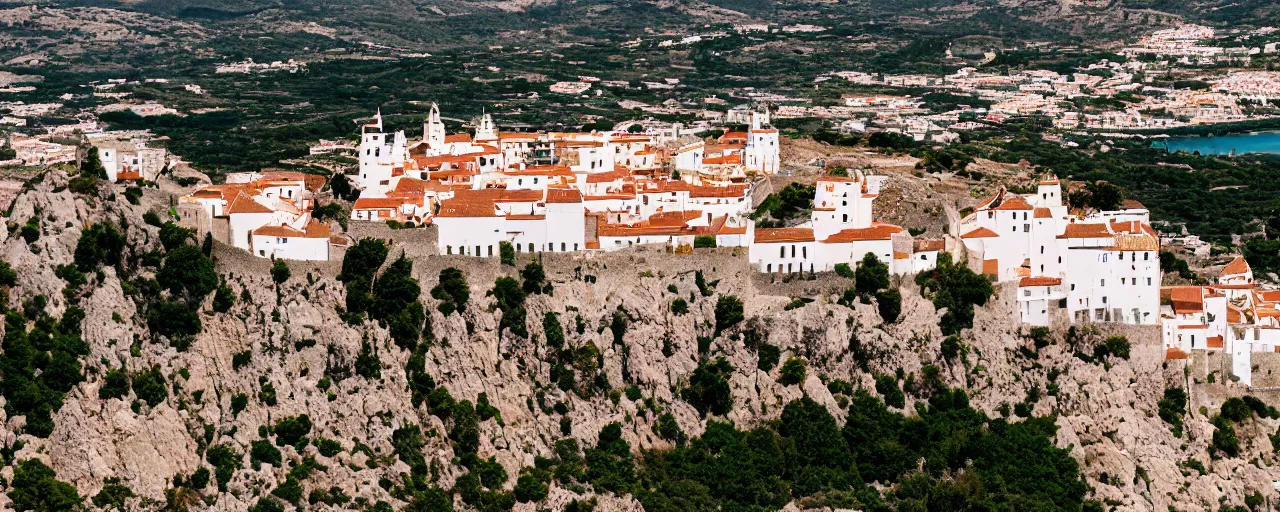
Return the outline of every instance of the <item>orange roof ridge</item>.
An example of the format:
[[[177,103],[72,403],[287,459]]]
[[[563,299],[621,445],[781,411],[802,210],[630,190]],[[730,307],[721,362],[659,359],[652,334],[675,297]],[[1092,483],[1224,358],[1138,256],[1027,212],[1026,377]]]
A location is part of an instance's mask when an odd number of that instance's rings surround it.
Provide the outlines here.
[[[1220,276],[1240,275],[1252,271],[1248,263],[1243,256],[1238,255],[1221,271]]]
[[[230,214],[255,213],[274,213],[274,211],[241,192],[234,198],[228,208],[227,213]]]
[[[997,233],[988,228],[982,227],[978,228],[961,235],[961,239],[986,238],[1000,237]]]

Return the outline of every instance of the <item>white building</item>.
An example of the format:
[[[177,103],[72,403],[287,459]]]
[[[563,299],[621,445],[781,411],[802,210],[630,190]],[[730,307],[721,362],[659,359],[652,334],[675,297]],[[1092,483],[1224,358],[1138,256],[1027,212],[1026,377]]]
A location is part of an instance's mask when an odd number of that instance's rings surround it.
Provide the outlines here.
[[[216,239],[259,257],[301,260],[328,260],[332,245],[345,245],[345,239],[331,236],[329,226],[313,219],[310,212],[314,207],[314,194],[323,186],[325,179],[321,176],[292,172],[230,173],[225,184],[207,186],[179,199],[179,208],[195,210],[201,218],[194,222],[195,227],[208,230]]]
[[[1001,282],[1019,281],[1019,305],[1023,323],[1049,326],[1050,306],[1063,306],[1072,322],[1117,322],[1135,324],[1154,324],[1158,322],[1160,274],[1158,236],[1148,223],[1149,213],[1140,206],[1112,212],[1097,212],[1084,218],[1071,215],[1064,204],[1060,181],[1052,177],[1038,182],[1036,193],[1024,196],[1002,190],[960,221],[961,240],[968,254],[969,266]]]
[[[1216,352],[1230,355],[1232,375],[1248,386],[1252,384],[1253,354],[1280,351],[1280,291],[1263,290],[1254,282],[1252,270],[1243,257],[1238,256],[1222,270],[1216,284],[1205,286],[1183,286],[1165,287],[1160,291],[1165,304],[1160,309],[1162,338],[1166,349],[1166,359],[1172,360],[1185,359],[1194,351]]]
[[[879,193],[879,182],[871,179],[858,170],[852,177],[826,176],[817,180],[813,212],[807,225],[791,228],[755,228],[749,252],[749,260],[759,271],[772,274],[781,273],[830,271],[839,263],[854,265],[869,253],[893,268],[904,264],[895,263],[895,238],[903,242],[909,242],[909,236],[901,227],[872,221],[872,203]],[[926,267],[929,260],[936,266],[937,250],[930,248],[933,255],[931,260],[927,254],[920,266]]]

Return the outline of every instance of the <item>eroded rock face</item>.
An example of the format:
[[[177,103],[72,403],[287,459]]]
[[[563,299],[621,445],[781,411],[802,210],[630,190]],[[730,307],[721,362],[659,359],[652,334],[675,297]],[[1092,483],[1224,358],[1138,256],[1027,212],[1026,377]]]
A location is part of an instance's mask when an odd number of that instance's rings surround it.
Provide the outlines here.
[[[779,417],[785,403],[808,394],[843,423],[845,412],[824,382],[838,378],[873,391],[875,375],[902,373],[919,379],[927,365],[935,365],[944,384],[968,390],[973,406],[994,416],[1038,389],[1037,416],[1057,415],[1057,445],[1070,451],[1096,495],[1123,510],[1216,507],[1221,497],[1233,505],[1254,489],[1274,497],[1269,482],[1280,478],[1270,440],[1280,422],[1253,418],[1235,427],[1243,449],[1239,457],[1211,460],[1207,454],[1213,430],[1206,415],[1190,409],[1181,439],[1154,412],[1165,387],[1183,386],[1190,378],[1179,361],[1165,364],[1156,329],[1101,326],[1079,343],[1123,333],[1133,344],[1131,359],[1089,363],[1073,355],[1064,327],[1054,330],[1055,341],[1030,359],[1024,349],[1034,349],[1016,322],[1013,291],[1003,286],[962,337],[966,350],[953,361],[941,357],[939,315],[910,280],[903,281],[901,322],[883,326],[874,304],[837,305],[836,299],[853,281],[831,276],[779,284],[755,273],[733,249],[717,249],[683,257],[639,249],[582,258],[555,253],[543,259],[554,293],[526,299],[529,340],[495,332],[501,318],[486,293],[500,275],[518,277],[518,267],[460,257],[417,257],[413,265],[430,317],[430,347],[425,353],[426,371],[456,399],[475,402],[483,392],[503,419],[480,422],[479,455],[504,465],[512,487],[521,468],[552,452],[566,416],[580,446],[593,446],[603,425],[617,421],[634,450],[671,447],[653,431],[657,415],[626,397],[560,391],[549,380],[551,355],[541,323],[546,312],[558,313],[569,347],[596,346],[612,389],[634,386],[672,415],[686,435],[702,434],[707,420],[678,396],[701,359],[699,337],[713,334],[715,298],[729,294],[743,299],[746,320],[707,346],[707,357],[724,357],[735,369],[730,381],[734,407],[724,418],[748,428]],[[454,464],[446,423],[412,403],[405,371],[411,353],[395,346],[386,329],[369,320],[352,326],[338,317],[345,295],[334,263],[291,265],[293,278],[277,288],[269,276],[270,262],[217,246],[214,260],[238,299],[229,313],[214,313],[209,299],[200,312],[204,329],[183,352],[150,334],[142,311],[112,268],[89,276],[92,292],[78,302],[86,314],[82,332],[92,351],[82,360],[87,379],[68,394],[47,440],[19,433],[25,418],[8,418],[0,443],[26,442],[16,458],[40,457],[86,497],[99,492],[106,478],[119,478],[142,498],[162,501],[174,478],[207,466],[205,447],[224,443],[243,455],[243,468],[207,510],[244,510],[284,480],[290,468],[250,464],[248,453],[262,426],[306,413],[314,424],[310,437],[336,440],[344,451],[329,459],[314,446],[280,448],[286,460],[307,454],[326,467],[305,481],[307,490],[337,487],[352,497],[404,506],[378,483],[410,471],[393,453],[392,432],[405,425],[418,425],[426,435],[422,453],[436,471],[436,485],[448,489],[464,471]],[[54,174],[15,200],[13,222],[39,215],[44,232],[35,244],[0,232],[0,256],[20,274],[9,294],[11,308],[36,295],[48,296],[50,315],[61,315],[68,306],[54,268],[71,263],[80,228],[97,221],[128,219],[129,250],[137,255],[157,247],[158,230],[139,221],[146,207],[164,208],[165,192],[148,190],[141,206],[58,191],[66,177]],[[103,400],[97,395],[107,370],[143,371],[155,367],[165,376],[170,396],[154,407],[135,402],[136,395]],[[429,293],[444,267],[460,267],[470,284],[471,302],[465,314],[441,315]],[[1193,410],[1204,404],[1211,415],[1224,397],[1244,393],[1236,384],[1219,382],[1213,395],[1198,393],[1192,382]],[[798,385],[780,385],[777,366],[793,355],[809,362],[807,378]],[[553,484],[545,503],[517,505],[517,510],[557,509],[586,496]],[[757,352],[747,345],[748,331],[783,352],[771,372],[759,371]],[[381,362],[380,378],[365,379],[351,370],[364,342]],[[635,498],[595,495],[599,511],[642,510]],[[620,344],[608,326],[619,310],[627,322]],[[700,269],[716,293],[703,298],[693,280]],[[801,308],[783,310],[796,294],[817,299]],[[689,302],[688,314],[673,315],[669,304],[678,297]],[[1203,462],[1207,475],[1182,467],[1189,458]],[[234,413],[231,405],[239,393],[248,397],[245,409]],[[274,388],[275,406],[259,398],[266,387]],[[905,413],[910,414],[919,398],[908,393]],[[542,411],[563,401],[568,414]],[[134,279],[149,277],[155,269],[142,268]],[[389,260],[401,253],[393,243]],[[203,493],[217,494],[213,482]],[[12,467],[0,473],[11,481]]]

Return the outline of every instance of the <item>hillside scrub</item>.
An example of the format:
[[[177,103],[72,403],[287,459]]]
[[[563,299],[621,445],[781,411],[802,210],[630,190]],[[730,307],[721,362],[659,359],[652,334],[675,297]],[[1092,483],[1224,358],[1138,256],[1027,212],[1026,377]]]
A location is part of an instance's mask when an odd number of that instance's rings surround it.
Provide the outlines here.
[[[953,264],[950,254],[939,255],[937,266],[934,270],[923,272],[916,276],[916,281],[925,297],[931,300],[937,310],[947,309],[938,325],[944,335],[958,334],[964,329],[972,327],[975,306],[983,306],[994,293],[994,289],[989,279],[970,270],[963,264]]]

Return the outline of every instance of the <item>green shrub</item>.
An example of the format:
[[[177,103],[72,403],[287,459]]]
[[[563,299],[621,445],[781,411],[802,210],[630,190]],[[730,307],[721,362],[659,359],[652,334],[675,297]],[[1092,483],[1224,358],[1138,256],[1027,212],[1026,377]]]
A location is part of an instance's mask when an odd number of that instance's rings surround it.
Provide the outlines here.
[[[169,221],[161,225],[158,238],[167,253],[184,244],[189,240],[194,240],[195,236],[195,230],[181,227],[171,221]]]
[[[871,253],[866,253],[854,272],[855,276],[855,290],[861,295],[872,295],[882,289],[888,288],[890,284],[888,266]]]
[[[250,446],[250,453],[251,461],[255,464],[265,463],[277,467],[281,467],[283,463],[282,455],[279,449],[266,440],[259,439],[252,442]]]
[[[248,366],[251,362],[253,353],[252,350],[247,350],[235,353],[234,353],[232,358],[233,370],[238,371],[244,367]]]
[[[807,373],[807,363],[802,359],[795,357],[789,357],[781,367],[779,381],[784,385],[798,385],[804,381]]]
[[[24,459],[15,466],[12,481],[7,494],[14,510],[21,511],[50,512],[78,510],[83,500],[74,486],[57,480],[55,472],[38,459]]]
[[[730,391],[729,379],[735,369],[725,358],[721,357],[713,361],[704,362],[698,366],[690,378],[688,386],[681,390],[681,397],[697,410],[704,416],[708,414],[721,415],[727,414],[732,406],[732,397]]]
[[[670,310],[674,315],[679,316],[689,313],[688,303],[682,298],[677,298],[670,304]]]
[[[130,387],[130,380],[128,374],[122,369],[111,369],[104,375],[103,384],[99,389],[98,394],[99,398],[104,400],[112,398],[124,398],[128,395]]]
[[[160,300],[151,304],[147,314],[147,325],[153,334],[173,338],[184,335],[193,336],[201,332],[202,328],[202,323],[197,312],[186,303],[179,301]]]
[[[441,271],[439,277],[439,284],[431,290],[431,296],[442,302],[436,307],[441,313],[447,316],[455,311],[464,312],[469,299],[469,288],[460,270],[450,267]]]
[[[884,323],[891,324],[896,322],[901,312],[901,304],[902,298],[900,292],[895,289],[891,289],[881,291],[876,293],[877,305],[878,311]]]
[[[158,365],[148,370],[134,374],[132,378],[132,388],[135,395],[150,406],[154,407],[163,401],[168,395],[167,385]]]
[[[176,296],[182,296],[190,302],[198,302],[219,285],[219,279],[211,260],[203,254],[199,248],[193,245],[181,245],[168,253],[162,267],[156,276],[157,282]]]
[[[82,229],[74,253],[74,260],[78,268],[85,273],[97,268],[102,265],[109,266],[118,266],[122,261],[122,253],[126,244],[123,236],[114,225],[107,223],[96,223]]]
[[[277,285],[282,284],[288,280],[291,276],[291,271],[288,266],[283,260],[275,259],[273,262],[270,272],[273,280]]]
[[[342,452],[341,444],[333,440],[325,438],[317,438],[313,443],[316,447],[319,453],[323,456],[331,458]]]
[[[769,372],[776,366],[780,358],[781,352],[780,348],[766,343],[762,343],[757,350],[758,360],[758,368],[762,371]]]
[[[683,441],[685,436],[678,423],[670,412],[663,412],[657,419],[654,425],[654,432],[661,438],[668,441]]]
[[[305,445],[306,436],[312,431],[312,422],[307,414],[302,414],[298,416],[290,416],[279,419],[271,430],[276,434],[276,445],[279,446],[289,445],[299,449]]]
[[[974,273],[962,264],[953,264],[950,254],[940,254],[936,269],[918,274],[916,280],[926,297],[931,298],[936,310],[947,309],[939,324],[944,335],[958,334],[964,329],[972,327],[974,307],[984,305],[994,292],[992,284],[986,277]]]
[[[715,309],[715,332],[716,336],[744,319],[743,306],[742,300],[734,296],[723,295],[718,299]]]
[[[713,235],[699,235],[695,237],[694,244],[694,248],[713,248],[717,247],[717,238]]]
[[[215,469],[215,474],[218,484],[219,492],[226,492],[228,483],[236,470],[240,469],[241,465],[241,456],[229,446],[225,444],[219,444],[209,447],[205,454],[206,459]]]
[[[845,263],[839,263],[834,266],[834,270],[837,275],[841,277],[848,278],[854,278],[855,275],[849,264]]]
[[[500,263],[504,265],[515,266],[515,251],[513,245],[507,241],[500,241],[499,243]]]
[[[882,397],[886,405],[900,409],[905,407],[905,396],[899,386],[898,381],[894,376],[888,375],[881,375],[876,377],[876,390]]]

